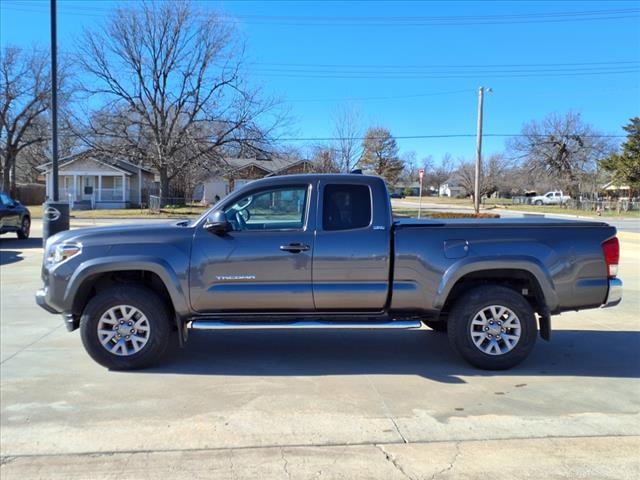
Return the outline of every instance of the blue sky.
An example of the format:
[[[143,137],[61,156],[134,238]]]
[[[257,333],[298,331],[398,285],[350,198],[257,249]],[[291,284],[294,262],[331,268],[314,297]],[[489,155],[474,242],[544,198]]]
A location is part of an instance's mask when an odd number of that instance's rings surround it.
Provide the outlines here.
[[[252,81],[263,86],[266,91],[283,97],[295,121],[291,137],[333,137],[332,113],[348,101],[360,111],[364,127],[375,124],[389,128],[397,136],[473,134],[476,128],[477,88],[482,85],[494,88],[485,101],[485,133],[518,133],[523,122],[541,118],[551,112],[578,111],[602,133],[622,134],[621,125],[640,113],[640,4],[636,2],[306,2],[198,2],[202,7],[218,9],[237,20],[239,33],[246,39],[248,68]],[[0,0],[0,43],[49,47],[48,1]],[[102,1],[58,1],[59,50],[71,51],[82,28],[94,28],[118,2]],[[415,150],[418,158],[450,152],[454,157],[473,157],[475,138],[451,138],[447,139],[399,139],[401,151]],[[484,142],[486,154],[504,149],[504,138],[488,137]]]

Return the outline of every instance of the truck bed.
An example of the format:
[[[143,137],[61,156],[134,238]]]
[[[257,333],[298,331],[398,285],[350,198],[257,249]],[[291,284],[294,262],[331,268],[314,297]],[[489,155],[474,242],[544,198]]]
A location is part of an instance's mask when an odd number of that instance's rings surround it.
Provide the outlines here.
[[[449,227],[453,228],[470,227],[510,227],[514,228],[523,227],[531,228],[556,227],[608,227],[607,223],[599,221],[590,221],[567,219],[524,217],[526,218],[516,218],[502,219],[486,218],[476,219],[472,218],[450,219],[402,219],[394,221],[394,228],[401,228],[432,227]]]

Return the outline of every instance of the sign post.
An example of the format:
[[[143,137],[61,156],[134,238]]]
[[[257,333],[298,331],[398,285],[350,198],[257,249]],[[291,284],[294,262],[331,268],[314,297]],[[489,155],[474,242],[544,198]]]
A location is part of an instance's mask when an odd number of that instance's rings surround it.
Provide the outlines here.
[[[423,184],[424,172],[425,172],[424,168],[420,168],[422,169],[419,169],[419,179],[420,183],[419,194],[419,200],[418,219],[422,218],[421,217],[421,212],[422,196]]]

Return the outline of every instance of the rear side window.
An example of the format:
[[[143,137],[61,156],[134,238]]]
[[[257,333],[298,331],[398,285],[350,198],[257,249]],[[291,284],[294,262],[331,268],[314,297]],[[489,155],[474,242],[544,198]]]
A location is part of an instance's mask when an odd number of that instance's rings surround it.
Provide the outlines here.
[[[371,222],[371,195],[369,187],[365,185],[332,184],[334,185],[326,185],[324,189],[323,206],[323,229],[328,231],[355,229],[367,227]]]

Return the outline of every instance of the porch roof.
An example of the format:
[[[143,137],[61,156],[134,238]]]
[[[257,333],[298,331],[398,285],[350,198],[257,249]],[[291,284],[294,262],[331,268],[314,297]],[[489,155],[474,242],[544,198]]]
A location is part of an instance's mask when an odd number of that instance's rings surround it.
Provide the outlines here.
[[[94,168],[96,169],[86,168],[86,164],[82,169],[83,174],[88,175],[104,175],[106,167],[106,171],[112,171],[120,175],[124,174],[129,177],[132,173],[124,169],[95,158],[78,156],[64,162],[59,165],[59,175],[65,175],[65,171],[71,170],[68,167],[80,160],[86,162],[98,164],[103,169]],[[52,164],[49,163],[38,167],[44,173],[50,173],[52,170]],[[70,175],[68,171],[67,175]]]
[[[124,159],[118,158],[112,159],[107,157],[103,154],[98,153],[89,150],[60,159],[59,168],[62,169],[73,163],[81,160],[84,161],[92,162],[114,169],[120,173],[132,174],[136,174],[141,170],[148,173],[156,173],[151,169],[141,165],[136,165]],[[52,169],[52,162],[48,162],[35,168],[44,173],[49,173]]]

